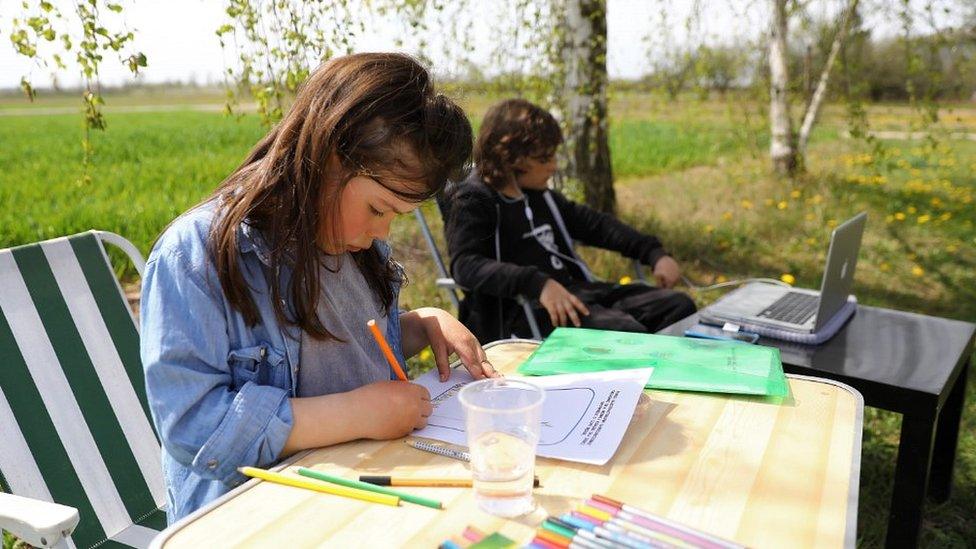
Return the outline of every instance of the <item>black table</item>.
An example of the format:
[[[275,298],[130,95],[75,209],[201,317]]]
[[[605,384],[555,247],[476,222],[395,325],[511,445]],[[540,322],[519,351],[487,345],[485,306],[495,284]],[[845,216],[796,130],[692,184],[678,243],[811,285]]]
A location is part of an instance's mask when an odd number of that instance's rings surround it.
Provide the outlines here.
[[[950,495],[959,428],[976,326],[971,323],[860,305],[857,312],[834,338],[818,346],[809,346],[763,338],[758,343],[779,348],[785,372],[829,378],[848,384],[861,392],[867,405],[903,414],[894,485],[886,539],[886,546],[917,546],[925,495],[944,502]],[[668,335],[683,335],[684,330],[698,321],[697,313],[658,332]]]

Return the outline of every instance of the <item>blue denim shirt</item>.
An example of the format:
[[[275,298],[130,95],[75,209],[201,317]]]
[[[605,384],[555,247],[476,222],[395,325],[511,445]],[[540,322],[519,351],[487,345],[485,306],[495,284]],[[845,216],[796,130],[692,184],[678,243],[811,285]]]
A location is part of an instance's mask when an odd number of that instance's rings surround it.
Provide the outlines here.
[[[207,249],[207,238],[214,216],[212,205],[204,205],[178,218],[157,241],[148,259],[143,280],[141,306],[141,357],[145,371],[149,405],[162,446],[162,466],[167,488],[167,514],[170,524],[223,494],[246,480],[236,469],[242,466],[267,467],[277,461],[294,423],[289,398],[295,396],[302,334],[297,326],[277,322],[269,288],[268,246],[259,232],[244,224],[239,233],[242,273],[257,307],[260,321],[251,327],[226,299]],[[387,337],[398,358],[403,361],[398,313],[388,319]],[[279,278],[286,289],[291,272],[283,268]],[[377,240],[382,253],[389,255],[389,246]],[[400,288],[394,288],[395,301]]]

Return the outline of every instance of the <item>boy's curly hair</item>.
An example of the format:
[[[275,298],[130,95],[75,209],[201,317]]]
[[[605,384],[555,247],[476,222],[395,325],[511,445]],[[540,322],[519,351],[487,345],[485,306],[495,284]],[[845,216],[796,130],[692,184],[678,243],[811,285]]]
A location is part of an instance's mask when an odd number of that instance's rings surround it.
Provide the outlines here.
[[[497,190],[503,188],[512,180],[523,172],[515,165],[521,160],[528,158],[544,161],[552,156],[563,141],[562,133],[558,123],[548,111],[528,101],[521,99],[509,99],[493,105],[487,112],[482,122],[474,152],[474,158],[479,178],[487,185]]]

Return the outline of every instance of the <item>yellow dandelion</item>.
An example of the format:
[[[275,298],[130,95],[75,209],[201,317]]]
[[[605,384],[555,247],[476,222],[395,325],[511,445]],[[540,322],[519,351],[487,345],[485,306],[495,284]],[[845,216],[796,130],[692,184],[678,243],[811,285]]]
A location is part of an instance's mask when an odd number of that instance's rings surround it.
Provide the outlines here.
[[[823,197],[821,195],[817,194],[812,197],[812,203],[815,204],[819,204],[823,201]]]
[[[780,210],[783,210],[787,208],[788,207],[788,203],[785,201],[781,201],[777,204],[777,208]]]
[[[429,347],[425,347],[419,354],[419,359],[423,361],[428,361],[433,357],[433,353]]]
[[[780,280],[785,283],[791,285],[795,284],[795,278],[792,274],[786,273],[785,273],[781,275]]]
[[[714,231],[714,227],[713,226],[709,224],[710,225],[705,225],[703,229],[704,233],[709,234],[713,232]]]
[[[920,266],[916,264],[915,266],[914,264],[911,271],[914,276],[919,277],[923,276],[925,273],[924,269]]]
[[[741,207],[748,210],[753,208],[754,204],[750,200],[744,199],[740,202]]]
[[[947,221],[952,218],[952,213],[950,212],[945,212],[938,217],[942,221]]]
[[[894,214],[894,218],[899,221],[904,221],[906,218],[906,214],[902,212],[897,212]]]
[[[883,272],[887,272],[890,271],[890,265],[887,263],[885,263],[884,262],[879,265],[879,269]]]
[[[930,204],[935,207],[939,207],[942,203],[941,199],[938,197],[934,197],[930,200]]]
[[[839,222],[835,219],[829,219],[828,221],[827,219],[827,224],[828,228],[833,228],[837,226]]]
[[[722,214],[722,219],[727,221],[732,219],[734,217],[733,216],[732,212],[728,211],[727,211]]]
[[[797,190],[795,190],[790,193],[791,198],[798,199],[796,198],[800,198],[801,194],[801,191]]]
[[[950,253],[954,253],[958,251],[959,247],[954,244],[951,244],[946,247],[946,251]]]
[[[931,219],[930,215],[926,214],[922,215],[917,218],[917,222],[918,224],[922,224],[927,223]]]
[[[726,277],[722,275],[718,275],[715,279],[715,282],[718,283],[723,283],[727,281],[727,279]]]
[[[632,280],[633,279],[629,276],[624,276],[620,277],[619,281],[618,281],[620,285],[626,285],[631,284]]]
[[[913,214],[917,213],[918,209],[914,206],[910,206],[906,209],[909,214]]]
[[[817,244],[817,239],[810,237],[805,240],[806,244],[813,246]]]

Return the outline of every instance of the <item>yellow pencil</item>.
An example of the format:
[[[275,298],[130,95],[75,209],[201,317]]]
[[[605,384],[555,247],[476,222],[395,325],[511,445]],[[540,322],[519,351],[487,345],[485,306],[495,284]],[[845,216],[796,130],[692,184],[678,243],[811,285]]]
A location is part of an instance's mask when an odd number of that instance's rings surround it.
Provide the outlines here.
[[[288,476],[283,474],[252,467],[242,467],[237,470],[248,477],[257,478],[274,483],[342,496],[365,501],[395,506],[399,505],[400,497],[340,486],[306,478]]]

